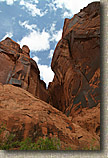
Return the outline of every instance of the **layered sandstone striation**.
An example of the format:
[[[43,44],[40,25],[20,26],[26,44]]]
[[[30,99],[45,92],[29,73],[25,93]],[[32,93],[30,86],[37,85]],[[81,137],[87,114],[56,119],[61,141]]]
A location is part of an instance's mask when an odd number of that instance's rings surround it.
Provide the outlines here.
[[[12,85],[20,87],[28,91],[34,95],[45,101],[47,101],[48,96],[46,88],[46,83],[45,85],[44,81],[40,80],[40,72],[36,63],[33,59],[30,58],[30,51],[28,47],[29,46],[24,45],[21,49],[19,44],[9,38],[6,38],[6,39],[0,42],[0,75],[0,82],[3,84],[12,84]]]
[[[73,151],[74,150],[79,150],[83,149],[83,148],[91,145],[93,139],[95,139],[95,146],[96,144],[99,148],[99,135],[94,132],[87,131],[83,126],[83,122],[80,127],[79,123],[78,125],[78,120],[74,119],[74,121],[73,121],[60,111],[50,105],[39,99],[35,97],[31,94],[22,88],[7,84],[5,85],[0,84],[0,125],[2,124],[6,125],[6,131],[4,131],[3,135],[3,139],[5,139],[6,133],[8,134],[12,133],[16,135],[16,140],[20,141],[28,137],[29,137],[35,142],[41,137],[45,138],[46,137],[56,137],[60,139],[61,145],[61,149],[66,149],[66,147],[71,147]]]
[[[52,83],[49,84],[50,102],[53,106],[60,110],[68,116],[73,116],[81,112],[82,108],[87,107],[91,108],[97,106],[100,101],[100,3],[98,2],[93,2],[79,12],[78,14],[74,15],[72,19],[65,19],[63,30],[62,38],[61,39],[58,43],[54,52],[54,53],[51,65],[53,71],[54,71],[55,75]]]
[[[58,43],[54,52],[51,65],[52,69],[55,74],[53,81],[49,85],[47,91],[44,81],[40,80],[40,73],[37,65],[35,61],[30,58],[30,51],[28,46],[24,45],[21,49],[19,44],[12,40],[13,39],[7,38],[0,42],[0,124],[6,124],[6,133],[15,133],[16,139],[21,140],[30,137],[35,141],[37,141],[39,137],[56,137],[60,139],[61,143],[61,149],[66,149],[66,147],[70,147],[74,150],[78,150],[82,149],[91,145],[93,139],[95,139],[95,145],[99,147],[100,137],[100,2],[93,2],[83,9],[71,19],[65,19],[63,30],[62,38]]]

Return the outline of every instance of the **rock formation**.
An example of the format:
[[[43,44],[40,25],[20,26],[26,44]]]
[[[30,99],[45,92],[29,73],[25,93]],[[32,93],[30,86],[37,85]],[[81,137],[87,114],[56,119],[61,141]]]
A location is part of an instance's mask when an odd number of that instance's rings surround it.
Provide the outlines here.
[[[28,47],[29,46],[24,45],[21,49],[19,44],[15,42],[11,39],[10,38],[6,38],[6,39],[0,42],[0,74],[1,72],[0,78],[0,82],[3,84],[12,84],[12,85],[20,87],[28,91],[34,95],[45,101],[47,101],[48,96],[46,88],[46,83],[45,85],[44,81],[40,80],[40,73],[38,67],[36,63],[33,59],[30,58],[30,51]]]
[[[35,97],[31,94],[25,90],[19,87],[16,87],[12,85],[7,84],[5,85],[0,84],[0,125],[2,124],[6,125],[6,130],[4,134],[4,139],[6,133],[13,133],[16,135],[16,139],[19,140],[23,140],[21,139],[29,137],[31,138],[35,141],[37,141],[39,137],[56,137],[60,139],[61,145],[61,149],[66,149],[66,147],[70,147],[74,150],[78,150],[85,147],[86,146],[90,145],[93,139],[96,139],[95,143],[99,146],[99,135],[92,131],[93,132],[88,131],[84,128],[84,124],[82,120],[81,125],[81,127],[78,123],[78,119],[74,119],[73,124],[71,119],[70,119],[64,114],[55,108],[41,100]],[[91,121],[96,120],[93,118],[91,118]],[[81,120],[81,115],[80,118]]]
[[[93,2],[79,12],[78,14],[74,15],[72,19],[65,19],[63,30],[62,38],[58,43],[54,52],[54,53],[51,65],[53,72],[54,70],[55,76],[53,81],[49,86],[50,100],[50,104],[51,104],[55,107],[63,112],[68,116],[73,116],[78,113],[81,112],[82,108],[87,107],[91,108],[96,106],[100,101],[100,3],[98,2]],[[59,90],[59,95],[58,93]]]
[[[52,69],[55,74],[53,81],[49,85],[47,91],[44,81],[40,80],[40,73],[37,65],[35,61],[30,58],[30,51],[28,46],[24,45],[21,50],[19,45],[11,39],[7,38],[0,42],[0,124],[5,124],[8,133],[15,133],[17,139],[21,140],[24,138],[31,137],[35,142],[40,137],[57,137],[61,140],[62,149],[65,149],[66,147],[70,147],[74,150],[79,150],[91,144],[92,139],[96,140],[96,145],[99,146],[100,138],[100,2],[93,2],[83,9],[71,19],[65,19],[63,30],[62,38],[58,43],[54,52],[51,65]]]

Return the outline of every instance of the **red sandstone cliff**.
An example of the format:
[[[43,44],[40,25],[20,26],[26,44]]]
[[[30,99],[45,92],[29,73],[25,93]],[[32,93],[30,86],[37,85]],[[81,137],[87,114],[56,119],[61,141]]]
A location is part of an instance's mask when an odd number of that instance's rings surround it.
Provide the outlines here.
[[[12,85],[20,87],[28,91],[34,95],[45,101],[47,101],[48,94],[47,93],[46,86],[44,82],[45,81],[40,80],[40,73],[38,67],[36,63],[33,59],[31,59],[29,54],[30,52],[28,46],[24,45],[21,49],[19,44],[9,38],[6,38],[6,39],[0,42],[0,82],[3,84],[12,84]]]
[[[54,70],[55,76],[53,81],[49,86],[50,100],[50,104],[51,104],[55,107],[63,112],[68,116],[75,115],[75,113],[77,113],[81,112],[82,108],[87,107],[91,108],[96,106],[100,101],[100,4],[99,2],[95,2],[88,5],[88,6],[83,9],[71,19],[65,19],[63,30],[62,38],[58,43],[54,52],[54,53],[51,65],[53,72]]]

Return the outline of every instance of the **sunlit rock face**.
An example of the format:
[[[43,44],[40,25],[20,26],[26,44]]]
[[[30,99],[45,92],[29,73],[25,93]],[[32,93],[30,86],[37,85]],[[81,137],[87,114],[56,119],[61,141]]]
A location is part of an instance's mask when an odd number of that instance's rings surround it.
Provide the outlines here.
[[[6,39],[0,42],[0,74],[1,72],[0,78],[0,82],[3,84],[12,84],[12,85],[20,87],[28,91],[34,95],[34,96],[38,96],[41,99],[45,101],[47,101],[47,94],[45,82],[40,80],[40,73],[38,67],[36,63],[33,59],[30,58],[30,51],[28,47],[29,46],[24,45],[21,49],[19,44],[9,38],[6,38]]]
[[[19,87],[7,84],[5,85],[0,84],[0,126],[5,125],[6,129],[6,130],[2,132],[3,139],[5,139],[7,132],[8,134],[12,133],[15,135],[15,139],[19,141],[23,140],[29,137],[30,138],[35,142],[41,137],[43,138],[47,137],[52,138],[56,138],[55,137],[59,139],[61,144],[61,150],[65,150],[67,147],[71,147],[73,151],[74,150],[81,150],[81,149],[90,145],[93,139],[95,139],[95,145],[99,146],[99,113],[99,106],[93,109],[93,111],[92,116],[90,109],[86,110],[88,109],[83,110],[83,113],[84,117],[78,116],[80,117],[76,117],[72,120],[60,111],[48,104],[34,96],[27,91]],[[17,149],[19,148],[15,149],[13,150],[19,150]]]

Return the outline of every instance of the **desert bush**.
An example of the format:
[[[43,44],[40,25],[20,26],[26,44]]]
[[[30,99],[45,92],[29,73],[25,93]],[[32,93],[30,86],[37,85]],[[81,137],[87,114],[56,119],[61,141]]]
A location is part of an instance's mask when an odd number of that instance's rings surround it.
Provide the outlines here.
[[[16,150],[14,149],[19,150],[61,150],[61,146],[60,141],[58,138],[54,137],[55,138],[51,138],[45,137],[47,138],[41,138],[41,137],[36,141],[38,142],[35,142],[30,138],[29,137],[24,140],[20,141],[16,141],[15,134],[11,133],[9,135],[9,133],[5,135],[5,139],[3,139],[3,132],[7,131],[6,130],[6,126],[2,124],[1,123],[0,130],[0,150]],[[93,139],[91,143],[88,147],[85,147],[78,150],[100,150],[100,147],[95,145],[95,141],[97,140]],[[70,147],[68,147],[64,150],[72,150],[72,148]]]
[[[100,150],[100,146],[96,145],[95,144],[96,139],[94,138],[93,138],[89,146],[87,146],[81,149],[84,150]]]
[[[60,140],[56,138],[49,138],[45,137],[47,138],[42,139],[44,138],[39,138],[37,142],[36,143],[32,142],[30,138],[26,138],[25,140],[20,143],[20,150],[59,150],[60,148]]]
[[[60,140],[57,138],[47,138],[49,137],[43,138],[39,138],[37,142],[33,142],[31,138],[27,138],[24,140],[20,141],[16,141],[15,138],[15,134],[11,133],[6,135],[4,140],[3,141],[2,135],[5,130],[6,132],[6,126],[2,124],[1,123],[0,130],[0,150],[11,150],[15,148],[18,148],[18,150],[59,150],[60,148]]]
[[[9,150],[9,149],[17,147],[19,144],[19,142],[18,141],[14,141],[15,135],[15,134],[10,133],[12,134],[6,134],[4,139],[3,140],[2,135],[6,130],[6,126],[2,123],[0,126],[0,150]]]

